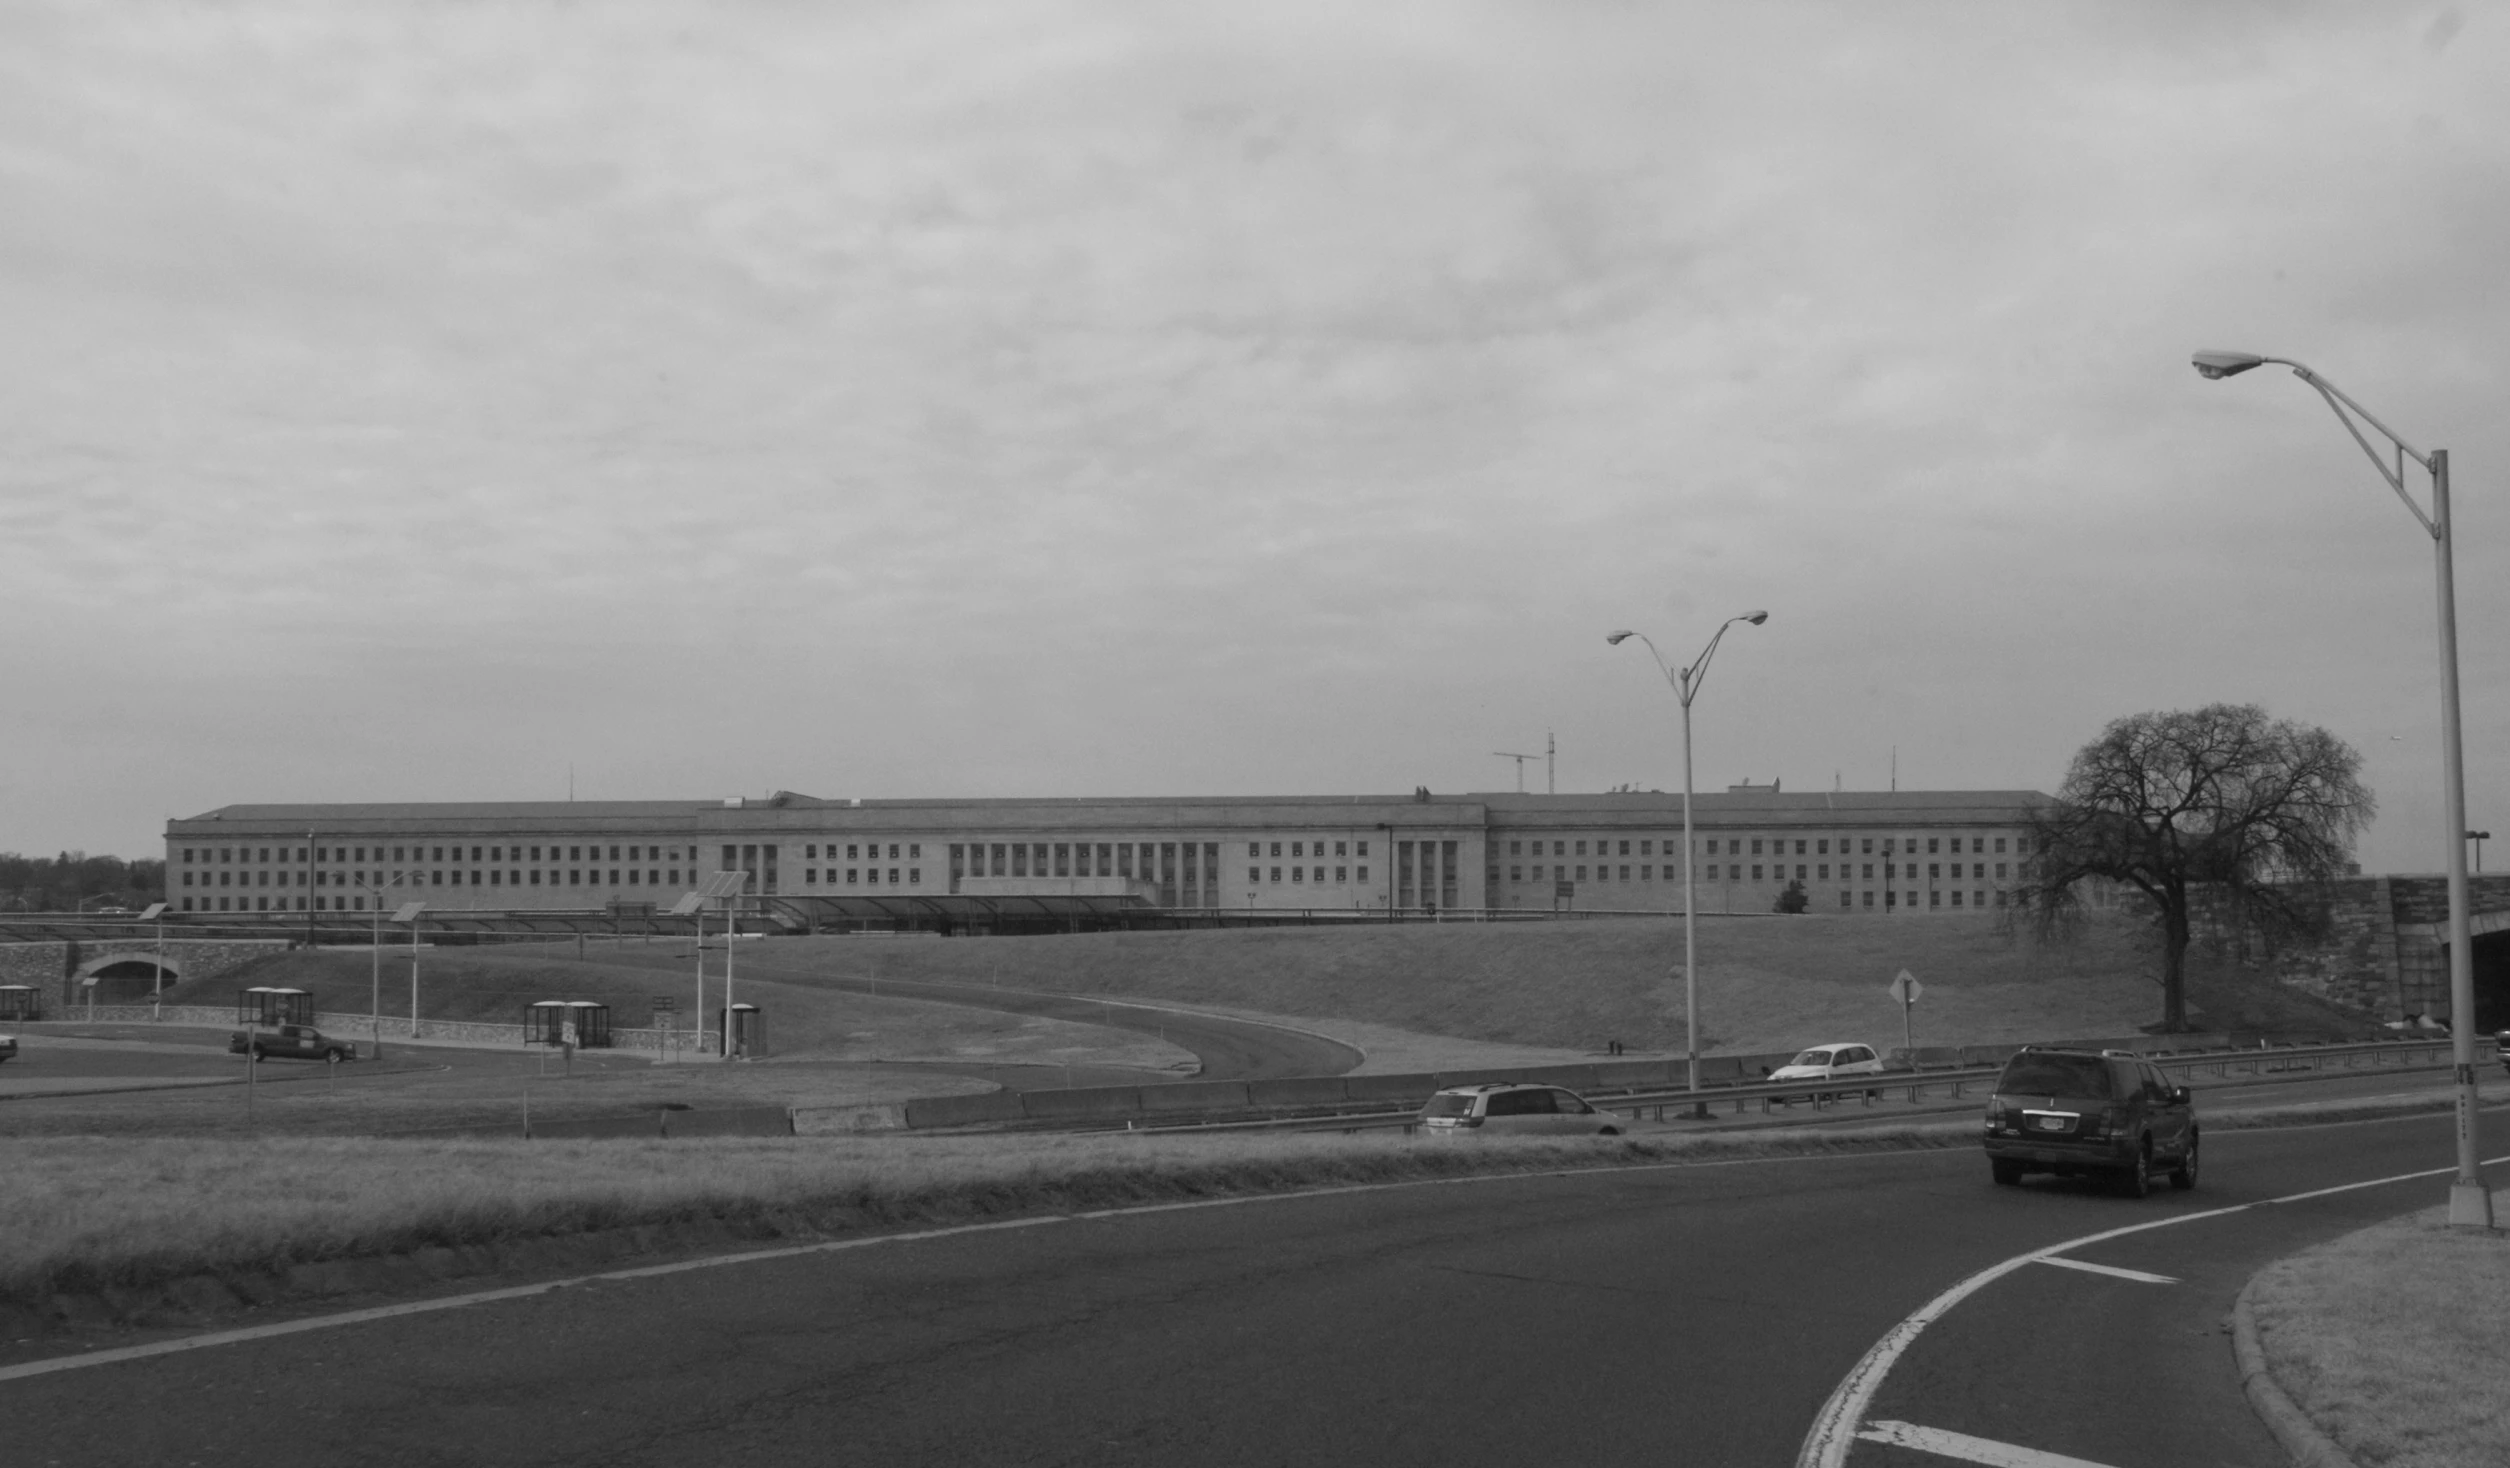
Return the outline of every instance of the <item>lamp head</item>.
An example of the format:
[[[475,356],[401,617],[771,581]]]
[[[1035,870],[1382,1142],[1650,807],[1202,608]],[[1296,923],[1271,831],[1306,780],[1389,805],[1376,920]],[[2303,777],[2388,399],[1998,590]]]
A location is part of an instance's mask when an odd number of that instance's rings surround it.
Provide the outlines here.
[[[1617,645],[1635,634],[1628,630],[1618,630],[1607,635],[1607,645]]]
[[[2193,353],[2192,364],[2201,375],[2211,381],[2236,375],[2263,364],[2264,358],[2256,354],[2236,351],[2202,350]]]
[[[1755,625],[1762,625],[1768,620],[1769,614],[1766,610],[1757,610],[1746,614],[1740,619]]]

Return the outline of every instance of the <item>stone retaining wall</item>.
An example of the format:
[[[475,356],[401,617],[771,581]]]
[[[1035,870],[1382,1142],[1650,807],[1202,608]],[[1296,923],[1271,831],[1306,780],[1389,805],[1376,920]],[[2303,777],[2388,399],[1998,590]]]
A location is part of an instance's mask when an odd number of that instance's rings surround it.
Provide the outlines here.
[[[46,1019],[114,1024],[157,1023],[186,1027],[232,1029],[238,1024],[234,1009],[227,1006],[152,1006],[145,1004],[98,1004],[91,1009],[83,1003],[47,1013]],[[416,1038],[449,1043],[488,1046],[521,1046],[525,1043],[522,1023],[422,1020]],[[695,1047],[712,1048],[717,1032],[711,1030],[696,1039],[686,1029],[613,1028],[611,1049],[684,1053]],[[313,1024],[328,1035],[345,1040],[369,1038],[377,1032],[378,1023],[370,1013],[316,1012]],[[380,1033],[386,1040],[413,1038],[408,1017],[385,1015],[380,1018]]]

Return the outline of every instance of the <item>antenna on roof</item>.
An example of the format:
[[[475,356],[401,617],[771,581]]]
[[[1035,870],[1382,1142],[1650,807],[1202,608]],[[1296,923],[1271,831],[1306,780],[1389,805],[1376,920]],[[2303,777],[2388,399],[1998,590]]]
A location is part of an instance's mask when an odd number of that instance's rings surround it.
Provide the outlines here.
[[[1524,765],[1527,760],[1544,757],[1536,755],[1510,752],[1492,752],[1494,757],[1509,758],[1516,761],[1517,793],[1525,793],[1524,776]]]

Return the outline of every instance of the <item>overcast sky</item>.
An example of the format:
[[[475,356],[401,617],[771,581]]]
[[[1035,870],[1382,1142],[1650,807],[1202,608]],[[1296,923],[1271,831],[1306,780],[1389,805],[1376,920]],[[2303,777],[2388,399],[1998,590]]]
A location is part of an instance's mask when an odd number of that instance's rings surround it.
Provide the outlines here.
[[[1626,625],[1686,660],[1728,614],[1771,611],[1727,638],[1695,711],[1699,779],[1858,789],[1903,788],[2056,788],[2072,753],[2114,716],[2229,699],[2326,726],[2359,748],[2383,811],[2361,854],[2373,871],[2442,865],[2432,546],[2313,393],[2279,368],[2207,384],[2186,366],[2193,347],[2241,347],[2309,361],[2419,445],[2454,451],[2471,820],[2508,823],[2504,366],[2510,320],[2510,8],[2410,5],[952,4],[10,4],[0,28],[0,849],[158,853],[163,820],[234,802],[563,798],[676,798],[792,790],[843,797],[1504,791],[1556,730],[1562,791],[1680,786],[1677,705]]]

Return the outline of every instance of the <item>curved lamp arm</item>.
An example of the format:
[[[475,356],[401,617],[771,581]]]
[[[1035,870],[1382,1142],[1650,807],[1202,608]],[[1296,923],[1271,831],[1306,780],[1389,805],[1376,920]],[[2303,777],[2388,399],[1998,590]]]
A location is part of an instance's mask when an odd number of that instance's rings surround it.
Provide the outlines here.
[[[2264,364],[2284,365],[2319,393],[2373,463],[2375,468],[2426,531],[2437,539],[2441,532],[2433,516],[2416,503],[2403,482],[2403,462],[2409,458],[2428,472],[2438,473],[2434,460],[2414,447],[2325,377],[2297,361],[2243,352],[2201,350],[2193,354],[2192,366],[2209,381],[2230,377]],[[2355,421],[2356,416],[2387,440],[2393,449],[2393,466],[2368,439]]]

